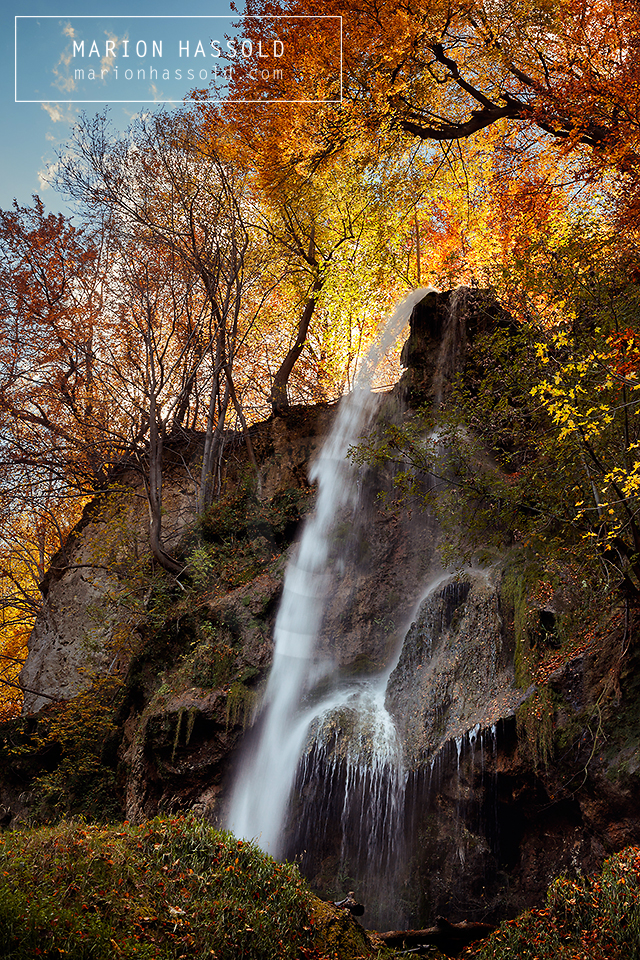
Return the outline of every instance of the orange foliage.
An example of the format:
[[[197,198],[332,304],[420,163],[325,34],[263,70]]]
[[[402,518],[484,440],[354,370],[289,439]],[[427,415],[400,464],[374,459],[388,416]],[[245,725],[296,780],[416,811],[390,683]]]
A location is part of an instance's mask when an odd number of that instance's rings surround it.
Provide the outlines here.
[[[585,144],[593,149],[582,173],[600,176],[606,170],[619,173],[620,215],[632,224],[640,208],[640,9],[632,0],[509,0],[501,5],[439,2],[422,5],[410,0],[363,0],[357,4],[326,0],[321,11],[326,15],[343,17],[343,77],[335,54],[337,21],[325,21],[250,19],[243,21],[243,35],[266,48],[276,36],[284,41],[283,78],[263,78],[247,69],[233,73],[232,96],[259,101],[253,105],[232,104],[221,111],[240,131],[241,140],[260,161],[263,170],[279,170],[284,163],[323,162],[338,153],[372,158],[388,146],[405,144],[408,137],[437,143],[463,139],[506,120],[534,131],[539,140],[549,133],[571,150]],[[245,13],[255,16],[304,15],[310,11],[300,0],[246,0]],[[318,100],[322,103],[259,103],[278,99]],[[342,103],[329,102],[343,95]]]
[[[623,380],[631,376],[636,378],[640,372],[640,340],[637,331],[627,328],[611,335],[607,339],[608,344],[612,347],[612,354],[608,359],[611,369]]]

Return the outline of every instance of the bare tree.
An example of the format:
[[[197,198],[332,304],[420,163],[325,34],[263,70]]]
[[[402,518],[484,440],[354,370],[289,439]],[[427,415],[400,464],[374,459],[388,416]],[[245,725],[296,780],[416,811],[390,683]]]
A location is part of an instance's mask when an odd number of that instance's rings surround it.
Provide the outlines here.
[[[144,386],[137,400],[129,396],[130,409],[146,404],[137,417],[138,442],[144,437],[148,453],[147,483],[152,548],[160,563],[174,572],[178,565],[164,550],[161,533],[163,444],[168,432],[190,422],[195,427],[205,407],[204,446],[197,501],[199,513],[207,509],[215,490],[215,469],[220,453],[228,411],[234,410],[244,430],[249,456],[257,470],[246,421],[234,382],[234,363],[238,348],[254,322],[257,310],[245,307],[245,292],[259,274],[259,264],[251,254],[251,238],[246,215],[249,193],[247,176],[225,163],[213,145],[199,142],[188,115],[157,114],[139,120],[124,139],[110,139],[105,117],[83,120],[77,129],[70,152],[60,161],[59,186],[82,203],[88,215],[101,214],[120,252],[119,283],[128,285],[137,308],[135,326],[144,346],[144,371],[137,372]],[[187,285],[196,280],[200,305],[197,325],[178,321],[185,318],[184,304],[172,303],[171,347],[158,341],[159,314],[155,302],[153,264],[160,260],[171,263]],[[125,369],[114,354],[109,361],[122,372],[115,378],[122,382]],[[171,401],[158,402],[170,382],[174,391]],[[166,366],[170,354],[174,365]],[[136,260],[144,269],[134,268]]]

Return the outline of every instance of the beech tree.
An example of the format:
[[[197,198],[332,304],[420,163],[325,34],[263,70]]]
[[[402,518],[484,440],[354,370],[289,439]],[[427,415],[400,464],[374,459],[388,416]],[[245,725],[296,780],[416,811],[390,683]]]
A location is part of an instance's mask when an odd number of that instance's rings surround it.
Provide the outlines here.
[[[327,171],[343,176],[348,166],[352,197],[364,187],[368,169],[377,171],[388,210],[404,203],[402,188],[385,182],[385,164],[393,157],[410,169],[411,144],[422,144],[422,177],[409,174],[416,185],[413,210],[377,254],[379,273],[420,283],[429,270],[436,281],[452,283],[486,277],[492,260],[513,250],[528,218],[535,232],[537,217],[549,218],[571,196],[566,183],[602,183],[602,174],[621,174],[616,186],[622,213],[633,210],[638,122],[636,90],[638,14],[632,3],[556,0],[552,3],[469,5],[436,2],[425,8],[412,3],[340,5],[330,2],[322,12],[344,18],[343,77],[338,74],[336,20],[315,24],[294,17],[305,12],[297,0],[278,3],[247,0],[242,30],[255,49],[268,49],[277,36],[285,41],[281,77],[259,70],[235,70],[232,94],[253,103],[207,107],[205,91],[194,93],[200,113],[213,112],[209,125],[237,144],[238,155],[257,170],[256,181],[267,196],[290,177],[297,189],[317,186]],[[310,281],[291,346],[274,378],[271,401],[274,409],[287,400],[280,395],[300,358],[319,304],[323,303],[327,272],[310,262],[319,249],[316,236],[307,233],[300,260],[306,258]],[[314,104],[279,101],[323,100]],[[282,13],[293,19],[272,19]]]
[[[638,105],[634,91],[638,76],[638,6],[625,0],[556,0],[552,3],[508,1],[497,4],[453,4],[440,0],[425,7],[408,0],[398,3],[365,1],[356,5],[328,1],[322,14],[342,16],[344,68],[341,87],[340,58],[330,55],[330,24],[314,25],[311,42],[305,43],[303,33],[311,28],[300,18],[285,25],[254,17],[281,14],[293,16],[307,12],[297,0],[279,4],[261,0],[247,0],[243,28],[248,39],[265,43],[287,30],[286,67],[279,78],[264,77],[264,71],[236,71],[233,91],[245,99],[334,99],[345,98],[338,113],[334,107],[270,105],[278,114],[272,130],[289,156],[326,156],[360,138],[401,133],[431,141],[453,141],[506,119],[534,124],[554,136],[612,152],[637,141]],[[299,137],[286,144],[292,125]]]
[[[0,466],[7,471],[25,469],[48,478],[51,473],[62,483],[89,488],[105,480],[104,465],[109,460],[94,431],[97,424],[94,396],[93,337],[95,320],[101,308],[101,251],[98,239],[73,227],[63,216],[46,215],[41,201],[35,196],[33,208],[18,207],[0,213],[0,414],[3,426],[0,442]]]
[[[130,243],[119,243],[117,261],[108,282],[108,308],[113,312],[114,322],[101,330],[100,373],[120,435],[129,439],[128,466],[140,473],[148,499],[150,545],[153,556],[166,569],[177,574],[183,567],[167,551],[163,542],[162,527],[163,506],[162,497],[164,450],[170,435],[184,429],[205,347],[202,334],[207,322],[207,311],[193,277],[185,274],[183,263],[143,244],[133,249]]]
[[[261,206],[259,225],[270,243],[274,244],[282,257],[287,285],[296,291],[300,309],[291,344],[273,376],[270,391],[270,400],[274,414],[282,413],[288,406],[287,386],[293,370],[308,342],[310,325],[323,291],[330,282],[332,273],[353,269],[354,262],[370,239],[371,223],[377,212],[376,196],[371,184],[361,180],[357,186],[342,172],[333,170],[330,175],[309,180],[290,174],[283,180],[269,186],[266,197]]]
[[[214,475],[228,410],[233,410],[242,425],[251,461],[256,464],[245,418],[234,380],[234,365],[238,348],[255,321],[260,305],[246,295],[259,279],[261,262],[251,246],[246,214],[247,175],[224,162],[213,144],[200,144],[188,114],[174,115],[159,114],[139,119],[125,139],[111,138],[105,116],[82,121],[76,132],[72,149],[60,165],[59,186],[82,203],[87,213],[99,212],[120,244],[127,247],[129,257],[137,249],[178,263],[183,276],[196,278],[206,312],[189,336],[189,350],[197,343],[198,361],[183,381],[180,395],[170,408],[177,425],[190,418],[194,428],[204,416],[205,439],[197,508],[202,512],[211,501],[215,485]],[[161,513],[160,436],[170,428],[167,421],[158,433],[158,422],[150,417],[152,460],[149,488],[154,528],[158,528]],[[149,313],[148,335],[154,338],[152,317]]]
[[[249,217],[271,250],[275,293],[259,320],[270,345],[263,359],[270,378],[268,398],[273,414],[285,412],[291,399],[336,399],[352,375],[356,359],[375,334],[374,328],[391,304],[406,291],[408,280],[388,270],[389,249],[416,201],[397,186],[405,181],[402,164],[386,157],[364,164],[336,161],[329,167],[311,172],[290,167],[281,156],[277,161],[260,147],[269,141],[251,142],[251,132],[237,122],[235,112],[224,115],[218,106],[199,98],[192,111],[203,142],[218,145],[228,159],[251,168],[255,201]]]

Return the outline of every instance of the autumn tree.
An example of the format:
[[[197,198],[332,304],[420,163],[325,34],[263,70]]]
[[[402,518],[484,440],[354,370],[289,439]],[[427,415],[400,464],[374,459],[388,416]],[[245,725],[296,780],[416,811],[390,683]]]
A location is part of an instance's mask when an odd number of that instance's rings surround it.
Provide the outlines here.
[[[352,192],[365,189],[367,175],[378,176],[387,209],[407,206],[408,190],[413,189],[413,213],[395,221],[396,235],[377,251],[378,275],[421,284],[423,275],[447,284],[484,277],[484,262],[512,250],[527,219],[535,232],[538,219],[553,216],[570,194],[567,182],[594,183],[604,171],[623,173],[630,206],[633,184],[631,157],[637,137],[635,85],[637,14],[633,5],[576,1],[548,4],[469,6],[437,3],[425,8],[405,3],[400,5],[328,6],[322,13],[343,17],[344,43],[340,48],[337,19],[310,22],[297,0],[282,4],[248,1],[241,29],[255,51],[270,49],[274,39],[283,40],[282,75],[234,66],[231,96],[251,103],[208,106],[203,90],[193,94],[202,116],[211,111],[210,128],[232,130],[238,156],[258,171],[257,180],[266,194],[290,180],[296,192],[348,168]],[[274,377],[272,402],[277,410],[276,396],[301,354],[311,319],[323,299],[318,278],[311,282],[291,347]],[[386,181],[384,168],[393,160],[404,164],[410,188]],[[310,274],[316,269],[309,258],[316,241],[307,234],[304,254]],[[343,53],[343,76],[339,77],[339,48]],[[411,144],[424,146],[418,154]]]
[[[538,473],[538,486],[543,488],[555,477],[555,511],[566,525],[580,534],[582,545],[636,595],[640,594],[640,465],[637,454],[640,438],[637,393],[640,383],[637,347],[640,325],[640,288],[631,268],[638,258],[635,245],[603,230],[602,224],[584,223],[549,245],[536,240],[505,281],[511,309],[529,332],[530,349],[535,352],[536,375],[530,386],[530,402],[550,424],[539,450],[548,450],[547,474]]]
[[[334,277],[357,269],[357,262],[366,250],[371,255],[372,231],[379,209],[374,185],[364,177],[358,182],[334,168],[328,176],[309,179],[290,174],[279,183],[270,184],[260,208],[259,227],[282,257],[284,282],[300,305],[291,344],[274,373],[270,391],[270,400],[274,414],[281,413],[288,408],[287,386],[293,370],[309,341],[310,324],[323,299],[322,294],[330,288]],[[342,296],[348,296],[348,288],[346,282],[342,286]]]
[[[137,379],[140,344],[131,344],[134,325],[118,323],[119,307],[112,296],[117,284],[115,262],[122,268],[122,251],[116,251],[113,237],[103,238],[101,246],[82,247],[81,234],[62,218],[47,217],[38,199],[33,210],[17,209],[4,215],[3,251],[5,268],[4,297],[2,316],[5,327],[1,405],[5,426],[0,449],[5,495],[20,498],[23,483],[33,492],[38,483],[57,490],[60,503],[74,497],[80,506],[89,495],[106,488],[119,468],[135,464],[152,429],[148,411],[142,411],[135,398],[149,393],[149,382]],[[129,288],[127,297],[120,289],[120,305],[136,303]],[[155,545],[157,531],[152,521],[151,538]],[[163,339],[159,324],[154,334]],[[107,259],[110,272],[104,270]]]
[[[237,350],[255,321],[260,299],[245,296],[260,275],[261,255],[251,247],[246,212],[246,174],[226,164],[212,144],[203,146],[195,136],[189,115],[158,114],[139,119],[125,139],[110,137],[105,117],[84,120],[76,131],[73,148],[60,169],[59,186],[82,203],[89,214],[99,211],[115,237],[131,251],[147,251],[146,257],[172,258],[185,276],[197,278],[202,303],[206,305],[206,318],[197,325],[199,359],[195,369],[185,379],[179,401],[172,407],[179,422],[196,409],[204,419],[205,432],[203,462],[199,490],[199,509],[204,510],[212,498],[214,467],[217,461],[228,411],[233,409],[243,428],[251,460],[255,463],[245,417],[233,377]],[[152,514],[159,511],[159,496],[153,494]],[[160,491],[158,479],[148,489]],[[192,415],[193,426],[201,421]],[[153,474],[159,476],[157,462]],[[202,386],[208,384],[206,396]]]
[[[313,172],[293,169],[284,162],[271,163],[258,147],[245,138],[243,125],[237,126],[234,115],[223,116],[218,106],[199,99],[192,110],[202,143],[214,143],[232,163],[236,162],[251,169],[254,202],[249,217],[273,254],[270,269],[275,291],[259,321],[269,347],[262,359],[270,379],[268,398],[273,413],[285,412],[292,398],[301,401],[338,398],[353,375],[357,359],[375,334],[374,327],[394,301],[406,291],[407,280],[386,271],[387,251],[400,223],[411,213],[413,201],[390,187],[403,179],[403,170],[388,159],[361,165],[336,162],[331,167]]]
[[[238,70],[234,75],[233,94],[240,98],[326,101],[326,107],[275,105],[279,122],[273,125],[283,149],[287,149],[286,138],[293,126],[299,135],[288,147],[289,156],[327,155],[348,145],[353,138],[405,135],[431,141],[454,141],[505,119],[532,124],[553,136],[612,151],[637,139],[638,8],[625,0],[557,0],[553,4],[512,2],[468,5],[437,2],[426,7],[411,3],[324,4],[323,15],[343,16],[343,76],[340,84],[339,59],[330,55],[330,24],[309,24],[300,19],[283,23],[272,19],[280,13],[292,17],[306,13],[297,0],[281,3],[248,1],[244,11],[251,16],[242,23],[243,35],[267,49],[269,41],[280,35],[285,38],[286,62],[280,78],[264,77],[260,71]],[[343,102],[339,111],[330,104],[342,93]]]
[[[78,504],[72,499],[63,498],[60,487],[51,476],[48,483],[36,478],[31,482],[26,474],[20,487],[3,482],[0,497],[0,718],[7,718],[19,712],[22,705],[23,686],[19,683],[19,674],[27,655],[27,641],[43,603],[41,585],[52,558],[62,548],[69,531],[77,517]]]
[[[65,217],[45,214],[41,201],[36,197],[32,208],[18,207],[0,213],[0,322],[3,326],[0,341],[0,411],[3,421],[0,462],[7,470],[22,468],[35,472],[53,473],[62,483],[71,482],[79,488],[103,481],[106,458],[91,430],[95,420],[93,335],[95,319],[101,308],[101,251],[96,239],[76,229]]]
[[[101,304],[100,284],[102,252],[98,238],[74,228],[64,216],[47,215],[38,197],[30,208],[17,205],[0,213],[0,608],[1,627],[0,660],[2,710],[14,711],[22,700],[17,677],[26,652],[26,641],[42,603],[40,585],[49,562],[80,513],[86,498],[105,479],[105,445],[98,446],[94,429],[96,421],[93,342],[94,328]]]
[[[100,333],[99,369],[101,382],[112,412],[114,433],[118,433],[129,448],[127,467],[139,473],[146,492],[150,516],[149,532],[151,553],[162,566],[175,574],[183,566],[168,553],[163,542],[162,524],[163,508],[162,496],[164,453],[169,436],[186,427],[206,344],[206,332],[203,345],[202,326],[206,331],[207,311],[194,277],[185,274],[183,263],[143,244],[134,248],[128,243],[122,242],[117,245],[117,256],[106,284],[106,305],[112,320],[104,323]]]

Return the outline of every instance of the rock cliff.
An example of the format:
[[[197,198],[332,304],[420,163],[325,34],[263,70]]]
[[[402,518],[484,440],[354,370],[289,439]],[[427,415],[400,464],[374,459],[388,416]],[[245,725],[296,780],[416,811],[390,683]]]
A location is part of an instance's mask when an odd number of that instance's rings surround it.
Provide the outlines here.
[[[362,480],[372,491],[341,523],[344,563],[335,577],[320,650],[337,661],[345,678],[377,676],[392,663],[386,698],[405,752],[404,867],[399,878],[402,919],[422,927],[444,912],[451,920],[499,918],[541,900],[546,885],[558,872],[596,869],[606,854],[640,840],[640,820],[636,808],[640,766],[640,658],[636,644],[640,617],[628,603],[614,604],[601,629],[560,652],[559,623],[572,612],[572,597],[565,591],[539,602],[532,586],[541,575],[524,548],[515,545],[489,565],[444,572],[438,562],[438,530],[431,516],[394,501],[392,471],[363,467]],[[330,405],[297,410],[251,428],[261,472],[261,498],[255,496],[241,438],[229,438],[222,495],[202,523],[195,525],[187,473],[170,470],[166,491],[168,541],[188,562],[181,587],[155,574],[145,547],[144,501],[133,484],[126,492],[91,505],[47,577],[45,608],[29,642],[29,658],[21,675],[25,690],[25,716],[6,729],[2,799],[6,823],[78,809],[100,814],[96,804],[113,803],[120,815],[138,821],[161,811],[194,809],[213,821],[223,816],[232,768],[250,740],[272,654],[273,627],[286,562],[314,496],[307,469],[336,412]],[[394,414],[382,404],[380,417],[405,416],[404,404],[434,403],[445,391],[479,331],[510,320],[472,291],[428,295],[415,310],[403,356],[407,370],[389,403],[401,403]],[[60,782],[61,763],[73,748],[64,738],[64,707],[49,707],[50,697],[73,704],[110,677],[118,682],[108,700],[95,700],[110,723],[108,734],[88,732],[77,753],[92,759],[71,786]],[[358,892],[358,877],[341,858],[339,831],[331,824],[308,872],[318,889],[335,899],[342,893],[339,876]],[[547,671],[525,677],[522,659],[545,646]],[[104,773],[105,792],[95,791],[95,769]],[[445,331],[453,303],[457,311],[455,326]]]

